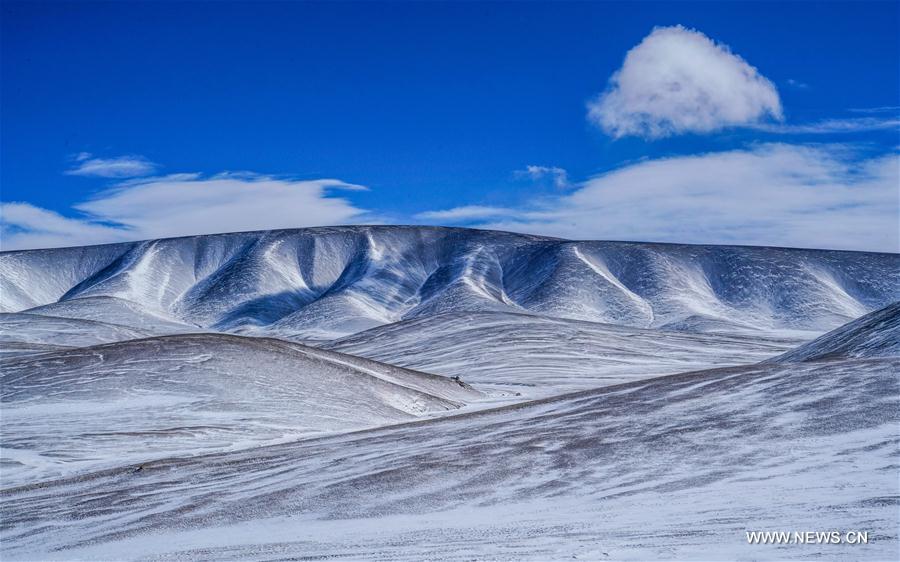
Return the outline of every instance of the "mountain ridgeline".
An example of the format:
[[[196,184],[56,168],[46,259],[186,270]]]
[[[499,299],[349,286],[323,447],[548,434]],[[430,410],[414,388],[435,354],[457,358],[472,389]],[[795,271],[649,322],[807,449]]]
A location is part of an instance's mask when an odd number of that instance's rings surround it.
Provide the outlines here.
[[[240,333],[257,331],[295,338],[332,339],[396,321],[449,312],[515,312],[636,327],[703,332],[755,330],[826,331],[900,299],[900,255],[873,253],[757,247],[684,245],[622,242],[574,241],[490,231],[428,227],[362,226],[317,228],[210,235],[95,246],[0,253],[0,310],[6,312],[34,311],[46,315],[83,318],[129,325],[124,316],[179,323],[198,328]]]

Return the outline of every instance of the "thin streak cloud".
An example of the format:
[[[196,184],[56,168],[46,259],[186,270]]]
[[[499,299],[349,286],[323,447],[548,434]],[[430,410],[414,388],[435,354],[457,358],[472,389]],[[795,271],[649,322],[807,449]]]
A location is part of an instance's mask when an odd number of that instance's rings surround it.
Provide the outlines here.
[[[126,178],[150,175],[156,171],[157,165],[141,156],[123,156],[112,158],[95,158],[90,153],[82,152],[75,156],[76,166],[63,172],[68,175],[108,178]]]

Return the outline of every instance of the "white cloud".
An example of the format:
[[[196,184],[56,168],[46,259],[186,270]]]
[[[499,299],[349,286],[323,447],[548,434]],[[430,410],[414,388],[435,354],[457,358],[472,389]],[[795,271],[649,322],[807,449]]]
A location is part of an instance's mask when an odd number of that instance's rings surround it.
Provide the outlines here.
[[[110,178],[125,178],[151,175],[155,170],[157,165],[140,156],[124,156],[112,158],[95,158],[90,153],[82,152],[74,156],[74,160],[79,164],[64,173],[68,175],[87,176]]]
[[[68,218],[26,203],[5,203],[0,206],[3,250],[30,248],[67,246],[198,234],[345,224],[372,218],[368,213],[344,199],[331,195],[332,190],[360,190],[364,187],[332,179],[304,181],[280,179],[249,173],[204,177],[197,174],[180,174],[125,181],[89,200],[74,206],[82,218]]]
[[[546,178],[550,179],[555,187],[559,189],[564,189],[569,187],[568,171],[560,167],[550,166],[529,165],[523,170],[518,170],[514,173],[519,176],[527,176],[533,180],[538,181]]]
[[[881,130],[900,130],[900,118],[887,118],[865,117],[863,118],[830,119],[804,124],[790,124],[766,123],[754,125],[753,128],[764,132],[783,134],[831,134],[865,132]]]
[[[850,148],[842,145],[820,146],[766,144],[747,149],[644,161],[609,172],[586,182],[569,195],[541,200],[530,207],[514,210],[499,218],[478,223],[479,227],[581,239],[599,239],[805,247],[900,252],[900,158],[896,153],[863,159]],[[452,210],[442,212],[451,218]]]
[[[54,212],[26,203],[14,203],[0,203],[0,220],[2,236],[0,242],[3,250],[65,246],[70,245],[86,245],[125,240],[128,236],[125,230],[85,220],[68,218]]]
[[[728,127],[757,123],[767,118],[782,119],[782,109],[778,93],[771,82],[725,45],[716,43],[702,33],[679,26],[656,28],[626,55],[622,66],[611,78],[606,92],[589,105],[589,118],[610,135],[617,138],[630,135],[655,138],[691,132],[705,133]]]
[[[877,114],[882,113],[891,113],[895,115],[900,114],[900,106],[883,106],[881,107],[859,108],[852,108],[848,111],[859,113]]]
[[[416,214],[415,218],[423,220],[444,221],[457,223],[505,216],[509,215],[513,211],[507,208],[484,206],[470,205],[439,211],[429,211]]]

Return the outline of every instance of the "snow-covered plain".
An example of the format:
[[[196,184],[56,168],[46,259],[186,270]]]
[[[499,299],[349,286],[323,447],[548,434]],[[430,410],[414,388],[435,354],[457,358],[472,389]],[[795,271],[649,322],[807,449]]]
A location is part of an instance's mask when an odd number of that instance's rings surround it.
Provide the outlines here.
[[[897,559],[900,458],[900,255],[768,248],[569,241],[497,232],[423,227],[336,227],[202,236],[90,247],[0,253],[0,553],[3,559],[220,559],[342,558],[355,559]],[[755,530],[869,530],[869,545],[748,545],[744,533]]]

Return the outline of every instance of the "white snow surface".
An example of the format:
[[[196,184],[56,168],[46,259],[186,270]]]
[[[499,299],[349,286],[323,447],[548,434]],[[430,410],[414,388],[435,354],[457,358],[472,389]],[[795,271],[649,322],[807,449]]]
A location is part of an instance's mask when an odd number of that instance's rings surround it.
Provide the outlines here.
[[[192,334],[150,338],[16,357],[0,360],[0,401],[3,423],[3,441],[0,462],[5,487],[126,462],[138,463],[164,456],[185,455],[250,446],[303,437],[314,433],[343,431],[406,421],[424,415],[458,408],[481,397],[478,391],[445,378],[278,340],[219,334]]]
[[[431,559],[454,560],[487,559],[749,560],[770,559],[890,560],[899,551],[897,453],[899,438],[898,359],[781,365],[769,364],[675,375],[479,413],[209,456],[161,459],[137,469],[132,465],[1,491],[4,559],[245,559],[333,558],[358,560]],[[869,545],[748,545],[746,530],[830,530],[868,530]]]
[[[459,376],[478,387],[517,392],[529,398],[545,397],[566,392],[610,385],[645,378],[713,367],[755,363],[792,348],[805,340],[738,333],[729,334],[676,332],[627,327],[517,313],[497,312],[472,312],[468,313],[447,313],[402,321],[362,332],[325,344],[326,348],[414,369],[450,376]]]
[[[125,326],[84,319],[59,317],[30,313],[0,313],[0,341],[3,345],[16,343],[23,344],[39,344],[60,347],[79,347],[146,337],[151,333]]]
[[[4,560],[245,559],[456,560],[749,560],[774,559],[897,560],[900,523],[900,255],[774,248],[573,241],[498,232],[429,227],[361,226],[210,235],[98,246],[0,253],[0,557]],[[748,545],[745,531],[869,531],[869,545]]]
[[[868,358],[877,357],[900,357],[900,303],[894,303],[880,310],[868,314],[771,360],[777,362],[816,361],[862,357]]]

